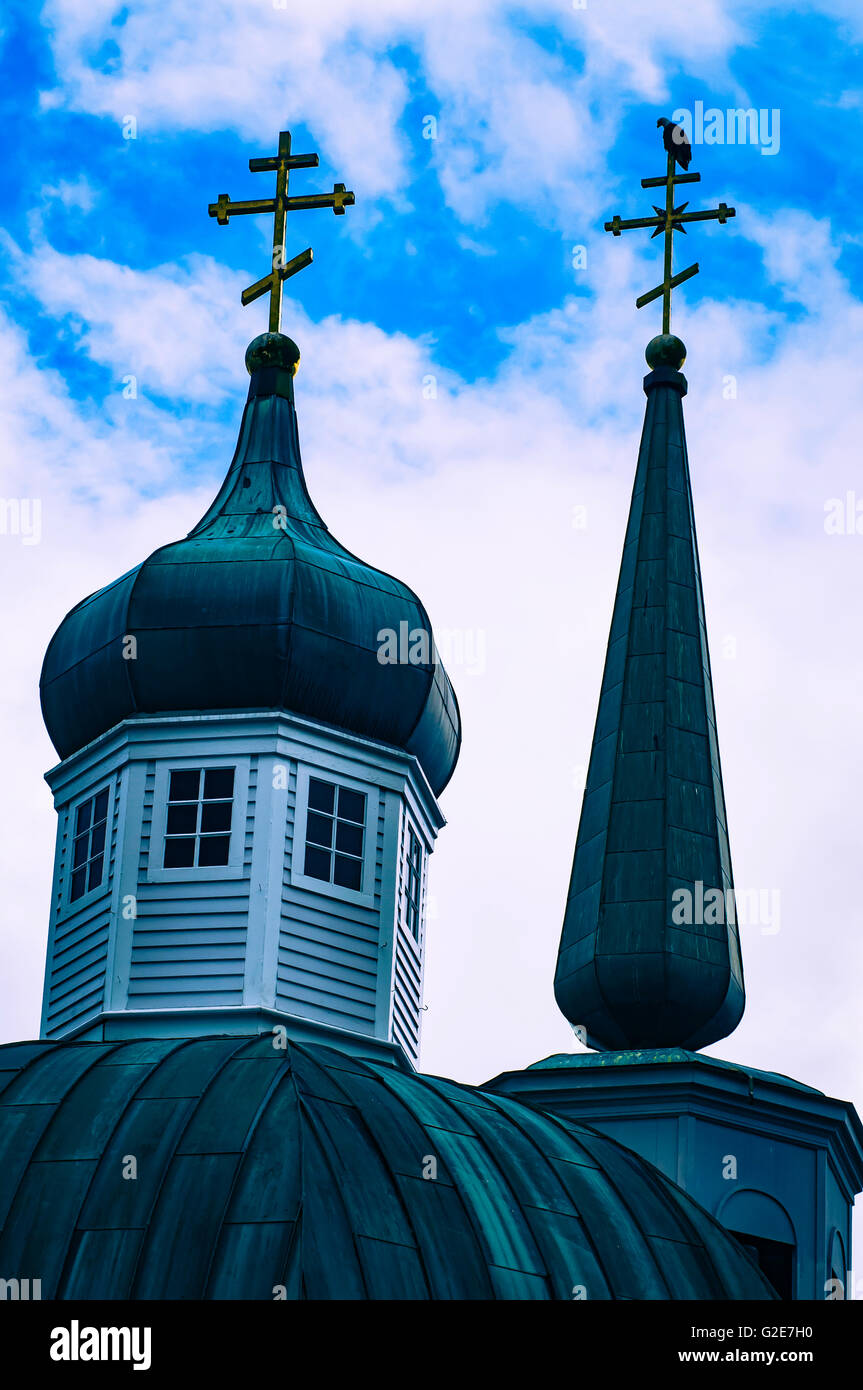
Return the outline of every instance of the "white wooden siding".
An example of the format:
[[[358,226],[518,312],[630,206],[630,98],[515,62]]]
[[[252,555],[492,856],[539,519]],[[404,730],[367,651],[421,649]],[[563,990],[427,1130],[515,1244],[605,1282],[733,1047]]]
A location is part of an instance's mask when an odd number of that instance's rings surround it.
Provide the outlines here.
[[[135,1010],[139,1023],[151,1011],[213,1009],[270,1010],[400,1043],[409,1057],[417,1060],[421,1021],[422,948],[405,929],[403,916],[404,836],[408,817],[420,830],[426,858],[442,819],[414,761],[399,752],[290,716],[252,712],[234,716],[152,716],[129,722],[49,774],[60,814],[43,1023],[46,1036],[61,1036],[112,1011]],[[221,869],[164,871],[162,861],[167,768],[175,764],[214,766],[230,759],[238,769],[230,864]],[[306,820],[302,792],[311,774],[368,791],[367,854],[361,893],[304,878],[303,845],[293,843]],[[73,912],[67,903],[72,807],[107,783],[113,790],[104,887]],[[287,786],[274,787],[274,768],[287,767]]]
[[[110,905],[117,851],[119,802],[116,776],[104,776],[65,805],[61,813],[62,829],[58,844],[52,929],[46,975],[46,999],[44,1030],[48,1037],[65,1032],[101,1011],[104,1001],[110,929]],[[69,897],[74,822],[77,806],[107,786],[109,794],[102,883],[99,890],[87,895],[77,904],[70,904]]]

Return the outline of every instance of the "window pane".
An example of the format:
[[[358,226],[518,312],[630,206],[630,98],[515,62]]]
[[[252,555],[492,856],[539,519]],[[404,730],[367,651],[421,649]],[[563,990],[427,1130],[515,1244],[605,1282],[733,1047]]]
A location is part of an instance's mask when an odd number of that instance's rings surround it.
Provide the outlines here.
[[[365,795],[342,787],[339,791],[339,817],[363,824],[365,816]]]
[[[310,811],[307,818],[306,838],[308,842],[329,848],[332,844],[332,831],[334,822],[326,816]]]
[[[86,889],[86,867],[78,869],[72,876],[70,896],[70,900],[74,901],[83,895]]]
[[[361,856],[363,844],[363,830],[361,826],[346,823],[340,821],[337,826],[336,839],[336,848],[348,854]]]
[[[167,818],[167,831],[168,835],[187,834],[194,834],[197,827],[197,819],[198,807],[196,803],[169,806]]]
[[[206,769],[204,775],[204,799],[229,799],[233,796],[234,774],[234,768],[225,768],[223,769]]]
[[[99,793],[95,799],[95,803],[93,817],[94,822],[105,820],[107,815],[109,790],[105,789]]]
[[[200,769],[191,770],[173,770],[170,774],[170,784],[169,801],[192,801],[197,799],[200,785]]]
[[[100,885],[102,880],[104,858],[101,853],[90,861],[88,879],[88,892]]]
[[[77,807],[75,832],[76,836],[87,830],[90,824],[92,807],[92,799],[89,799]]]
[[[359,891],[361,884],[361,874],[362,866],[361,861],[336,854],[335,856],[334,875],[333,882],[339,886]]]
[[[231,827],[232,804],[229,800],[225,802],[203,803],[201,814],[201,832],[229,831]]]
[[[332,814],[334,810],[334,799],[335,789],[334,785],[312,777],[309,784],[309,807],[315,810]]]
[[[230,835],[201,837],[199,844],[198,866],[220,866],[227,865],[229,856]]]
[[[88,835],[86,832],[74,841],[73,854],[73,867],[77,867],[85,862],[88,856]]]
[[[329,852],[307,845],[305,852],[305,867],[304,871],[306,875],[325,881],[330,881],[330,870],[331,856]]]
[[[90,852],[91,857],[101,853],[104,849],[106,832],[106,821],[95,824],[91,833]]]
[[[167,868],[188,867],[193,866],[194,860],[195,838],[176,838],[174,839],[166,839],[163,866]]]

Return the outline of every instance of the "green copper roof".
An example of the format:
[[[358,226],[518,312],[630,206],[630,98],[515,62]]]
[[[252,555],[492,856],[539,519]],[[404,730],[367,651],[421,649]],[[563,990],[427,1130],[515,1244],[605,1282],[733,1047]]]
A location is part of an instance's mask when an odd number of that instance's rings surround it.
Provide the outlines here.
[[[358,559],[331,536],[309,497],[301,463],[292,375],[299,352],[283,335],[263,335],[248,351],[251,381],[235,456],[218,496],[187,538],[164,546],[121,578],[77,605],[62,622],[46,652],[40,686],[45,723],[60,756],[65,758],[127,717],[140,713],[284,709],[415,753],[434,791],[439,793],[452,774],[460,747],[460,719],[454,691],[436,653],[427,612],[407,585]],[[425,653],[417,642],[409,659],[390,664],[379,661],[380,631],[427,634]],[[135,659],[129,659],[128,636],[137,641]]]
[[[751,1078],[815,1095],[823,1095],[821,1091],[783,1074],[747,1067],[702,1053],[675,1047],[658,1049],[633,1049],[599,1053],[555,1054],[531,1064],[526,1070],[559,1069],[584,1069],[663,1066],[674,1067],[694,1065],[700,1068],[715,1069],[737,1075],[747,1080]]]
[[[280,1284],[290,1299],[572,1299],[578,1285],[589,1299],[766,1299],[773,1294],[759,1272],[728,1232],[659,1171],[608,1137],[500,1096],[352,1057],[317,1043],[276,1050],[269,1034],[251,1040],[221,1037],[117,1043],[23,1043],[0,1047],[0,1265],[6,1277],[41,1277],[43,1299],[271,1299]],[[137,1177],[123,1177],[130,1155],[137,1160]]]
[[[596,1048],[702,1047],[732,1032],[744,1008],[743,974],[733,906],[733,888],[700,572],[682,409],[686,380],[673,366],[661,365],[645,378],[647,405],[555,979],[556,998],[567,1019],[586,1030],[586,1040]],[[683,344],[671,338],[654,341],[677,347],[682,362]]]

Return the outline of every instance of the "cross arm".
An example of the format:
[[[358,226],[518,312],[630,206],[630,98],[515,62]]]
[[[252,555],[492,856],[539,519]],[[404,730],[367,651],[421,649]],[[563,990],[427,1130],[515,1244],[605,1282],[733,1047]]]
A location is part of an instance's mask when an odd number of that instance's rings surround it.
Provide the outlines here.
[[[313,253],[311,247],[289,260],[284,266],[277,268],[243,291],[241,295],[241,302],[245,306],[252,302],[265,293],[272,290],[275,276],[282,282],[313,262]]]
[[[641,296],[636,301],[636,308],[643,307],[661,296],[665,293],[677,287],[685,281],[699,273],[699,265],[696,263],[672,277],[667,281]]]
[[[344,184],[339,183],[334,185],[333,193],[313,195],[290,197],[285,200],[286,210],[292,211],[331,207],[336,215],[344,215],[345,207],[355,204],[355,194],[351,191],[347,191]]]
[[[622,220],[618,214],[611,221],[604,224],[604,230],[610,231],[616,236],[620,235],[623,230],[651,227],[663,227],[665,223],[665,216],[657,217]]]
[[[676,228],[680,223],[710,220],[717,220],[722,224],[736,215],[736,210],[721,202],[717,209],[691,212],[673,212],[672,221]],[[604,230],[609,231],[617,237],[624,230],[651,227],[661,229],[666,226],[666,215],[662,214],[654,217],[623,220],[617,214],[611,221],[604,224]]]
[[[720,203],[717,209],[674,214],[674,222],[687,222],[709,220],[718,220],[722,225],[730,218],[736,216],[736,208],[730,208],[724,203]]]
[[[701,181],[701,173],[693,172],[691,173],[675,174],[672,179],[672,184],[692,183]],[[666,187],[668,181],[666,176],[657,177],[645,178],[641,180],[641,184],[642,188]]]
[[[290,155],[284,159],[286,167],[290,169],[303,168],[313,168],[319,166],[319,156],[315,154],[308,154],[304,155]],[[251,172],[266,172],[278,170],[281,162],[281,156],[267,157],[249,159],[249,168]]]
[[[230,215],[237,215],[257,213],[271,213],[275,211],[276,205],[275,199],[267,199],[232,202],[228,194],[220,194],[216,203],[208,204],[208,214],[212,217],[216,217],[220,225],[227,225]]]

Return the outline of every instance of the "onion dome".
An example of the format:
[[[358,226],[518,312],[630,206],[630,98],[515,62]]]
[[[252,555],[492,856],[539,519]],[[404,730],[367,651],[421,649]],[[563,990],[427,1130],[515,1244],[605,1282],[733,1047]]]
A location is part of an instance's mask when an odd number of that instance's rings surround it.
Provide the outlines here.
[[[270,333],[255,339],[245,355],[251,381],[234,459],[219,493],[200,522],[185,539],[161,547],[137,567],[77,605],[63,621],[48,646],[40,683],[44,721],[60,757],[66,758],[125,719],[139,714],[282,709],[403,749],[417,757],[434,792],[439,793],[452,775],[460,745],[460,718],[452,686],[438,658],[427,613],[409,586],[356,558],[330,534],[308,495],[301,462],[293,386],[300,351],[286,335]]]
[[[120,1043],[21,1043],[0,1047],[0,1268],[39,1272],[42,1299],[463,1299],[572,1300],[579,1285],[587,1299],[772,1299],[774,1292],[729,1232],[651,1164],[596,1131],[486,1091],[356,1058],[316,1043],[275,1048],[269,1034],[254,1038],[147,1039]],[[137,1159],[136,1181],[120,1178],[130,1155]]]

